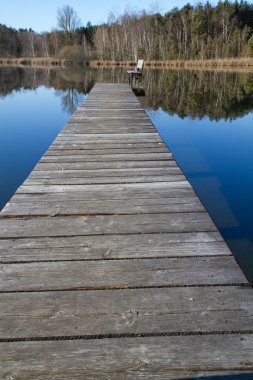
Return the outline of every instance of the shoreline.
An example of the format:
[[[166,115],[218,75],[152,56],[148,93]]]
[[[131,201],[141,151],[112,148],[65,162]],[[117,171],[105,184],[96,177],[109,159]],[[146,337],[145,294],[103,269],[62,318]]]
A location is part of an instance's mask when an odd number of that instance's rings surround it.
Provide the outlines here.
[[[232,58],[230,59],[208,60],[181,60],[159,61],[144,61],[144,68],[161,69],[175,69],[206,70],[249,71],[253,71],[253,58]],[[0,67],[41,67],[54,68],[59,67],[64,68],[85,66],[89,66],[93,68],[118,67],[131,68],[137,64],[133,61],[124,61],[92,60],[89,62],[80,63],[74,62],[64,59],[60,59],[51,57],[46,58],[40,57],[32,58],[21,57],[23,58],[0,58]]]
[[[215,68],[253,68],[253,58],[231,58],[229,59],[223,59],[199,60],[178,60],[156,61],[144,61],[144,66],[152,68]],[[137,64],[133,61],[123,61],[93,60],[89,63],[91,67],[132,67]]]
[[[63,64],[63,60],[55,58],[49,57],[46,58],[40,57],[33,58],[29,57],[25,57],[19,58],[21,57],[15,58],[1,58],[0,56],[0,66],[19,66],[23,67],[38,66],[62,66]]]
[[[37,57],[33,58],[29,57],[7,58],[1,58],[0,56],[0,67],[25,67],[30,68],[28,67],[47,68],[54,68],[59,67],[63,68],[74,67],[83,67],[87,66],[87,62],[86,61],[82,62],[77,62],[71,61],[67,59],[63,59],[51,57],[43,58],[45,57]]]

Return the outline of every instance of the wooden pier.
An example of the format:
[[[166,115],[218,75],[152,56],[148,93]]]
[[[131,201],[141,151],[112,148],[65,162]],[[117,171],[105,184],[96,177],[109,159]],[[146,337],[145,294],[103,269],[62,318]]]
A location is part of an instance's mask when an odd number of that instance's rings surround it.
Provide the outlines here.
[[[0,214],[0,354],[0,379],[12,380],[51,379],[63,380],[104,379],[126,380],[135,379],[178,379],[199,376],[235,374],[253,372],[253,301],[252,290],[214,224],[128,85],[97,84],[76,112],[26,180]]]

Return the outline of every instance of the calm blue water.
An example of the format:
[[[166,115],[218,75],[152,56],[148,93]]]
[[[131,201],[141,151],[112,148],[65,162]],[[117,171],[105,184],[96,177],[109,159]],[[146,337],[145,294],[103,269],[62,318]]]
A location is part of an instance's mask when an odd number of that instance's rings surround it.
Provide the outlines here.
[[[249,279],[253,284],[253,112],[253,86],[247,78],[240,77],[240,87],[235,88],[235,78],[231,77],[231,83],[220,73],[219,88],[226,87],[227,94],[215,110],[209,99],[215,99],[217,87],[205,77],[205,82],[200,74],[192,81],[193,75],[187,74],[183,81],[185,87],[181,95],[178,90],[174,95],[174,89],[183,87],[175,85],[182,80],[174,71],[168,79],[168,84],[160,77],[154,80],[156,73],[147,78],[146,88],[150,89],[142,100],[147,111],[153,122],[202,201]],[[69,73],[69,80],[65,72],[61,74],[53,72],[49,73],[36,72],[36,83],[31,84],[31,71],[27,72],[20,71],[13,85],[6,86],[6,74],[0,72],[0,210],[27,177],[40,158],[50,145],[95,81],[103,81],[104,72],[87,73],[87,81],[82,72],[79,79],[75,73]],[[122,82],[122,78],[115,77],[115,70],[106,77],[105,81],[116,81]],[[202,98],[209,93],[206,105],[202,104]],[[193,103],[191,93],[197,94]],[[157,105],[157,99],[161,99],[162,106]],[[188,87],[187,80],[193,82]],[[182,105],[181,111],[178,104]],[[205,95],[202,89],[204,85]]]
[[[200,120],[187,118],[181,119],[177,116],[170,116],[162,110],[153,111],[149,109],[148,114],[157,128],[161,136],[173,153],[174,157],[208,210],[215,223],[240,263],[244,264],[244,272],[253,280],[253,112],[233,121],[211,121],[206,117]]]
[[[0,97],[0,202],[0,210],[5,205],[15,191],[24,181],[37,163],[41,157],[51,144],[67,121],[70,117],[69,111],[65,109],[63,103],[65,92],[39,86],[36,90],[22,89],[18,91],[14,91],[5,97]],[[80,102],[84,96],[79,96]]]

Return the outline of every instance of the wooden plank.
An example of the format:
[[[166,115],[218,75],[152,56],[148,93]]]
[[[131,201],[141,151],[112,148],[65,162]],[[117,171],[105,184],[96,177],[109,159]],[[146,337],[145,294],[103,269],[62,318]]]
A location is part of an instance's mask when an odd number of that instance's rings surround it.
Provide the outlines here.
[[[139,133],[141,134],[134,133],[129,136],[126,134],[117,134],[117,135],[108,133],[110,134],[100,134],[99,138],[99,142],[103,144],[104,143],[121,143],[121,144],[125,142],[126,144],[133,143],[160,143],[164,142],[156,134],[150,133],[145,136],[144,133]],[[53,145],[60,143],[70,143],[74,142],[75,143],[79,141],[79,143],[98,143],[98,136],[93,134],[72,134],[64,135],[58,136],[57,139]]]
[[[185,180],[181,181],[146,183],[140,183],[118,184],[111,184],[91,185],[31,185],[27,186],[25,185],[21,185],[16,194],[29,193],[59,193],[76,192],[95,191],[99,189],[104,192],[109,191],[121,192],[129,190],[144,190],[148,189],[153,190],[166,190],[171,188],[174,189],[191,189],[191,186],[188,181]]]
[[[213,232],[217,230],[208,214],[204,212],[197,213],[179,213],[157,214],[116,215],[108,216],[88,216],[50,217],[27,219],[0,219],[0,238],[43,236],[66,236],[85,235],[116,234],[156,233],[181,232]]]
[[[49,147],[50,151],[51,152],[55,150],[64,149],[79,150],[79,149],[83,150],[85,149],[90,150],[111,149],[109,150],[119,149],[123,151],[130,148],[135,149],[151,149],[151,151],[156,149],[157,148],[161,147],[165,147],[164,143],[160,142],[150,142],[144,143],[140,141],[141,142],[134,142],[130,143],[126,142],[116,143],[113,142],[105,143],[100,142],[99,139],[94,143],[89,143],[85,142],[81,143],[78,141],[70,143],[71,142],[66,141],[62,143],[57,142],[57,140],[52,144],[50,148]]]
[[[119,135],[123,133],[132,135],[136,132],[139,136],[142,134],[149,134],[149,137],[153,136],[154,138],[157,131],[153,124],[149,120],[143,119],[145,120],[132,118],[128,119],[107,118],[103,119],[101,118],[97,119],[93,117],[94,118],[85,118],[79,117],[77,118],[71,118],[66,126],[60,131],[60,135],[73,134],[79,134],[78,130],[87,131],[92,134],[92,128],[95,128],[93,134],[99,133],[106,134],[111,134],[110,130]]]
[[[127,115],[127,113],[130,117],[134,114],[135,115],[144,114],[146,115],[141,107],[129,107],[126,109],[120,106],[116,107],[109,107],[105,109],[101,109],[100,107],[91,107],[86,105],[82,107],[78,107],[72,117],[75,117],[76,115],[97,114],[101,113],[103,114],[107,114],[111,115],[113,110],[113,113]]]
[[[138,214],[163,213],[176,212],[180,213],[185,212],[204,212],[205,210],[203,206],[197,198],[198,197],[189,197],[187,198],[168,198],[154,199],[150,198],[144,199],[140,198],[128,199],[123,202],[120,200],[107,200],[107,202],[100,200],[75,201],[65,202],[58,201],[57,204],[53,201],[41,202],[33,202],[30,200],[27,202],[9,202],[5,207],[0,216],[0,218],[7,216],[43,215],[75,215],[86,214],[90,215],[107,214]]]
[[[99,138],[101,141],[101,139],[113,141],[121,140],[122,141],[126,141],[126,139],[131,140],[137,141],[138,139],[142,141],[148,140],[150,142],[155,142],[160,141],[162,142],[161,138],[157,133],[149,132],[144,132],[142,133],[116,133],[112,135],[113,134],[104,133],[106,134],[100,134]],[[76,133],[66,135],[63,133],[59,133],[58,138],[57,136],[57,141],[62,141],[67,140],[71,141],[71,139],[82,141],[83,140],[88,141],[92,141],[93,139],[98,140],[98,137],[96,133],[79,136],[79,134],[74,134]]]
[[[67,136],[73,137],[73,134],[78,135],[81,137],[97,134],[98,138],[102,135],[102,140],[108,140],[110,134],[112,138],[112,144],[116,139],[113,138],[114,134],[118,134],[117,139],[121,140],[120,139],[120,135],[126,134],[127,132],[133,134],[139,133],[144,135],[144,131],[149,132],[155,137],[153,141],[150,137],[144,139],[147,140],[147,144],[155,144],[162,143],[162,141],[155,138],[157,132],[150,128],[145,126],[145,129],[140,127],[135,127],[129,128],[117,126],[113,127],[96,127],[96,123],[94,123],[94,126],[86,127],[83,122],[80,122],[78,128],[77,124],[74,128],[70,127],[66,130],[62,130],[61,138],[55,142],[66,140]],[[125,144],[122,140],[122,144],[127,145],[130,141],[130,143],[134,144],[133,138],[131,137],[129,142],[128,141],[125,140]],[[135,144],[141,144],[140,136],[139,135]],[[105,133],[108,136],[104,137]],[[101,143],[98,140],[97,143]]]
[[[91,112],[83,110],[84,111],[80,114],[76,114],[72,116],[72,121],[79,120],[77,121],[88,120],[112,120],[127,120],[132,118],[132,121],[140,120],[143,121],[147,121],[148,123],[149,119],[148,116],[141,111],[136,111],[132,112],[128,110],[124,112],[125,111],[114,111],[113,113],[110,111],[107,112],[103,110],[99,112],[95,111],[96,112]]]
[[[65,336],[69,337],[78,335],[87,336],[118,334],[149,334],[202,332],[229,331],[240,331],[243,325],[243,331],[252,330],[253,326],[251,309],[252,305],[252,290],[231,286],[229,287],[208,287],[204,293],[202,288],[161,288],[158,293],[156,289],[132,289],[96,291],[58,292],[0,294],[0,339],[47,337]],[[38,319],[41,325],[38,331]],[[94,315],[96,320],[94,324]]]
[[[154,134],[148,134],[150,135],[154,135],[154,137],[143,136],[143,138],[141,137],[142,133],[140,133],[135,139],[134,136],[135,135],[133,132],[133,136],[127,137],[122,133],[116,135],[111,133],[103,134],[96,134],[97,138],[92,133],[82,134],[78,133],[73,136],[73,134],[64,134],[58,138],[52,145],[52,147],[57,146],[63,144],[87,144],[100,144],[100,146],[107,144],[119,144],[127,146],[127,144],[163,144],[163,141]]]
[[[1,355],[0,375],[5,378],[15,375],[16,378],[23,378],[27,380],[52,378],[56,380],[109,378],[115,380],[147,379],[151,380],[155,378],[164,380],[215,375],[240,374],[252,371],[253,345],[253,338],[251,334],[236,334],[232,335],[167,336],[163,337],[149,337],[108,339],[47,341],[41,342],[24,342],[0,343]]]
[[[84,109],[87,110],[109,110],[107,109],[114,110],[129,110],[127,109],[136,110],[143,110],[143,109],[140,104],[137,100],[133,101],[124,102],[120,102],[110,101],[112,102],[105,101],[101,102],[91,100],[87,98],[84,103],[81,104],[78,108],[79,111]]]
[[[108,109],[104,107],[105,112],[107,112],[111,113],[112,109],[113,110],[116,112],[127,112],[125,111],[142,112],[143,114],[143,108],[139,105],[135,103],[135,105],[134,106],[126,104],[125,108],[120,105],[115,106],[113,107],[110,105],[108,105]],[[94,102],[92,106],[89,105],[85,102],[83,105],[83,106],[77,108],[73,115],[79,114],[83,112],[99,112],[102,110],[99,105],[97,107]],[[127,105],[127,109],[126,107]]]
[[[123,116],[136,117],[145,115],[147,117],[146,113],[140,108],[134,108],[130,107],[127,109],[125,109],[119,106],[118,108],[112,108],[108,105],[109,107],[106,109],[100,109],[99,107],[95,108],[89,107],[83,107],[82,109],[78,108],[72,116],[72,118],[74,118],[80,115],[80,116],[85,115],[98,115],[98,116],[102,115],[109,116],[114,115],[118,115],[118,114]]]
[[[99,164],[94,162],[74,162],[51,163],[39,162],[36,166],[34,170],[41,170],[45,171],[46,170],[86,170],[91,169],[89,170],[106,169],[116,169],[139,168],[160,168],[177,167],[177,166],[174,160],[165,160],[163,161],[110,161],[106,162],[104,161],[100,161]]]
[[[53,156],[45,155],[41,158],[40,162],[70,162],[75,163],[73,162],[87,161],[91,162],[110,161],[143,161],[152,160],[154,161],[171,160],[173,159],[171,153],[149,153],[147,154],[143,153],[139,153],[124,154],[126,153],[118,154],[109,154],[99,155],[89,154],[83,153],[82,155],[79,150],[79,155],[65,155],[63,154],[59,156]]]
[[[167,182],[165,183],[171,182],[182,181],[186,178],[182,175],[169,175],[167,176],[141,176],[131,177],[127,176],[123,177],[115,177],[117,176],[110,177],[106,177],[84,178],[86,177],[78,178],[37,178],[29,178],[22,184],[27,186],[34,185],[77,185],[100,184],[116,184],[139,183],[152,183]]]
[[[98,100],[97,96],[96,99],[92,100],[92,91],[88,94],[91,95],[91,98],[90,96],[86,98],[84,102],[80,104],[79,109],[79,110],[84,108],[87,109],[102,109],[105,108],[106,110],[108,105],[110,109],[115,109],[113,108],[120,109],[139,109],[143,110],[143,109],[139,102],[137,98],[130,97],[132,98],[127,102],[117,102],[117,98],[116,96],[116,101],[110,102],[108,102],[108,99],[103,99],[103,101],[98,101]]]
[[[117,149],[103,149],[101,146],[101,150],[99,149],[71,149],[63,147],[59,148],[61,149],[49,149],[44,156],[44,157],[53,156],[59,156],[64,155],[62,156],[70,155],[70,156],[86,154],[85,155],[109,155],[132,154],[147,154],[151,153],[155,154],[160,153],[168,153],[168,149],[166,147],[146,148],[139,148],[139,149],[132,147],[133,148]]]
[[[107,134],[107,138],[96,139],[95,137],[89,138],[90,134],[77,134],[80,138],[74,138],[72,137],[68,139],[68,135],[66,135],[60,139],[55,140],[50,147],[69,146],[73,145],[76,146],[85,146],[87,147],[91,145],[99,144],[101,146],[99,147],[111,145],[118,146],[123,146],[125,143],[125,147],[136,144],[136,146],[145,144],[152,145],[156,144],[156,145],[160,144],[160,145],[164,144],[161,139],[153,138],[154,139],[147,138],[143,138],[139,137],[135,139],[133,138],[129,138],[127,139],[118,137],[110,140],[110,134]]]
[[[100,189],[101,185],[95,185],[99,188],[97,190],[77,191],[73,192],[53,193],[44,192],[46,193],[17,193],[11,198],[11,202],[46,202],[55,201],[57,205],[59,203],[57,202],[74,200],[85,201],[92,199],[93,200],[121,200],[134,199],[142,197],[142,199],[159,199],[164,197],[171,198],[181,198],[194,197],[195,195],[192,189],[175,189],[171,188],[163,189],[153,189],[149,187],[143,191],[142,188],[130,189],[119,192],[117,191]],[[92,186],[91,184],[86,186]]]
[[[163,258],[135,260],[111,260],[64,262],[37,263],[1,264],[0,291],[38,291],[66,289],[73,290],[102,289],[122,288],[183,286],[247,284],[247,280],[236,263],[233,257],[229,256],[219,257]]]
[[[105,144],[97,142],[96,144],[92,143],[80,143],[78,142],[74,143],[70,143],[66,141],[65,143],[56,145],[52,145],[48,151],[50,154],[56,151],[62,150],[66,150],[66,151],[70,150],[74,152],[79,150],[83,151],[87,151],[91,153],[100,152],[100,149],[111,153],[116,152],[121,152],[123,153],[128,151],[129,153],[136,149],[140,151],[145,152],[145,150],[149,150],[154,153],[159,151],[163,151],[165,147],[164,147],[162,143],[147,143],[147,145],[139,143],[133,144],[135,143],[126,143],[128,144],[120,143],[107,143]]]
[[[114,177],[122,177],[155,176],[166,176],[173,175],[171,176],[179,175],[183,174],[181,170],[175,166],[165,168],[135,168],[113,169],[106,169],[82,170],[60,170],[38,171],[34,171],[30,174],[29,179],[42,178],[93,178],[106,176],[111,178]]]
[[[68,131],[72,129],[72,130],[81,129],[85,131],[86,129],[92,131],[92,127],[98,130],[103,129],[106,131],[112,129],[116,133],[121,133],[123,129],[127,133],[132,133],[132,129],[137,132],[147,132],[151,131],[154,132],[158,132],[154,126],[150,121],[142,120],[132,120],[130,119],[129,123],[122,120],[117,121],[117,120],[110,120],[104,119],[106,120],[96,122],[93,120],[88,119],[80,123],[79,119],[71,118],[68,123],[68,127],[61,130],[61,133],[68,133]]]
[[[104,124],[100,126],[96,125],[99,124],[94,122],[92,123],[86,124],[82,121],[81,123],[77,120],[68,124],[68,128],[61,131],[61,137],[67,137],[68,135],[79,134],[83,135],[96,134],[109,135],[118,134],[118,135],[122,134],[147,133],[147,132],[152,133],[155,135],[156,131],[153,126],[141,125],[133,125],[132,127],[124,125],[123,123],[118,123],[114,125],[108,123],[109,125]]]
[[[194,256],[231,255],[231,253],[218,232],[200,232],[198,233],[140,234],[130,235],[106,235],[86,236],[85,239],[81,236],[69,237],[43,237],[34,239],[28,238],[10,239],[0,240],[0,262],[8,262],[64,260],[86,260],[135,258],[180,257]]]

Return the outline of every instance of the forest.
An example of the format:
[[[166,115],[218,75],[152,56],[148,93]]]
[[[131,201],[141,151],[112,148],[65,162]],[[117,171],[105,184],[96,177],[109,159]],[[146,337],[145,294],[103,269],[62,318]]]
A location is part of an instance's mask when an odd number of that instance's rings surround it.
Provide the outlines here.
[[[93,25],[89,22],[83,27],[81,20],[73,8],[69,6],[65,6],[58,10],[56,17],[57,27],[49,32],[37,33],[31,29],[21,29],[17,30],[0,24],[0,57],[55,57],[67,59],[74,61],[106,60],[117,61],[135,61],[139,57],[149,60],[197,60],[230,58],[253,57],[253,4],[243,0],[233,2],[225,0],[214,6],[207,2],[203,4],[199,3],[195,6],[188,4],[180,9],[176,8],[162,15],[160,13],[148,14],[144,11],[136,13],[125,13],[117,18],[112,14],[108,17],[108,22],[102,25]]]

